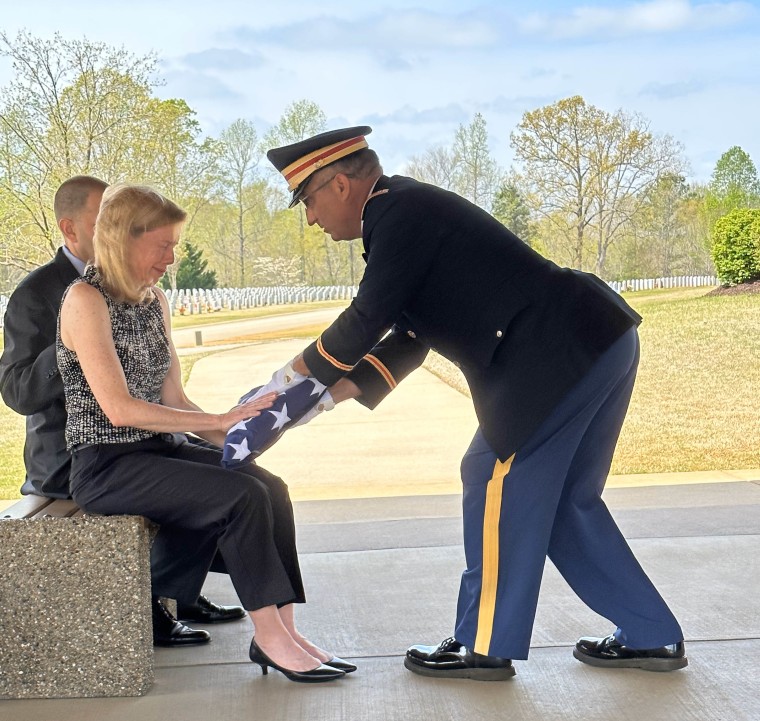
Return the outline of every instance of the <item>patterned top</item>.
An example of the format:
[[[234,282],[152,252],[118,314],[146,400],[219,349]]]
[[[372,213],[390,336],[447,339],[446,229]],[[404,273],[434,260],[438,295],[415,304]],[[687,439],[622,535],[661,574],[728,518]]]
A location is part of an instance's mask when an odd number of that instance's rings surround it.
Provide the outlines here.
[[[160,403],[162,385],[170,367],[171,359],[160,300],[155,296],[148,302],[136,305],[114,300],[104,288],[97,268],[89,267],[82,278],[74,281],[67,291],[76,283],[85,282],[97,289],[105,299],[110,317],[114,344],[118,358],[124,371],[129,392],[133,397],[152,403]],[[156,436],[154,432],[133,427],[114,427],[100,408],[85,378],[76,354],[62,344],[59,318],[56,345],[57,360],[65,391],[67,416],[66,439],[68,449],[81,444],[118,443],[133,442]]]

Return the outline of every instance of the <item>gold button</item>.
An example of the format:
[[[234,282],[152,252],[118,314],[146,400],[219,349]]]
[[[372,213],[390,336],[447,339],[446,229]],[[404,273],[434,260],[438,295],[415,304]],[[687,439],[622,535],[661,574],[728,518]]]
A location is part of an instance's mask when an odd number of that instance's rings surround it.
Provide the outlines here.
[[[503,334],[502,330],[497,330],[496,332],[496,336],[497,338],[501,338],[503,335]]]
[[[407,332],[408,336],[414,339],[415,337],[416,339],[416,334],[414,331],[410,330],[408,331]]]

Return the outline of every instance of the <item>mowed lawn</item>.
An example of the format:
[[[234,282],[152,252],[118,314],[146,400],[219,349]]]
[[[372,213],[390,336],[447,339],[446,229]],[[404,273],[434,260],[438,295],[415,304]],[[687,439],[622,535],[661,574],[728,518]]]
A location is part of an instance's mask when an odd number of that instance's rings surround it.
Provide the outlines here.
[[[639,376],[611,472],[615,474],[760,468],[760,423],[757,406],[760,393],[760,296],[708,296],[705,289],[676,290],[626,294],[626,298],[645,317],[640,329],[642,352]],[[23,475],[23,419],[0,403],[0,499],[16,498]],[[182,365],[191,365],[193,357],[185,357]],[[190,319],[183,318],[181,324],[192,323]]]
[[[760,416],[757,409],[760,396],[760,295],[710,296],[699,289],[628,294],[628,300],[644,318],[640,330],[642,351],[639,374],[611,471],[619,474],[673,471],[760,468]]]

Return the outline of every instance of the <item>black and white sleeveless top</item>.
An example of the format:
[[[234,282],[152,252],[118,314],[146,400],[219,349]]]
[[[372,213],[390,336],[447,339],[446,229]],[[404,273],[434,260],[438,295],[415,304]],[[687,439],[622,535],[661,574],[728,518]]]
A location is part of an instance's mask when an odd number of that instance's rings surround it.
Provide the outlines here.
[[[130,394],[134,397],[151,403],[160,403],[161,388],[170,366],[171,359],[160,301],[155,296],[148,302],[136,305],[114,300],[101,284],[101,277],[96,267],[89,267],[83,277],[74,281],[67,291],[76,283],[85,282],[97,289],[105,298],[111,321],[112,335],[117,354],[125,375]],[[56,357],[64,387],[67,413],[66,440],[68,449],[81,444],[121,443],[138,441],[155,436],[156,432],[130,427],[114,427],[100,408],[85,378],[76,354],[64,346],[61,339],[59,318],[56,342]]]

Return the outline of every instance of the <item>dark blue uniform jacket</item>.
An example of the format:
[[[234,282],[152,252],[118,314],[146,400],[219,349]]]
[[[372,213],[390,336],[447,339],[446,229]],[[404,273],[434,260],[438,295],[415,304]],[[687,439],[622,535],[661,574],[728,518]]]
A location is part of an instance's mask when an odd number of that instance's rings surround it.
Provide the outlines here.
[[[363,390],[360,402],[373,409],[402,378],[422,363],[429,348],[434,349],[460,367],[470,386],[477,416],[485,437],[502,461],[519,449],[565,395],[586,374],[596,359],[623,333],[642,319],[613,291],[594,275],[560,267],[541,256],[486,212],[456,194],[401,176],[381,177],[365,207],[363,229],[366,269],[355,300],[303,355],[309,369],[321,382],[330,385],[346,374]]]

